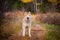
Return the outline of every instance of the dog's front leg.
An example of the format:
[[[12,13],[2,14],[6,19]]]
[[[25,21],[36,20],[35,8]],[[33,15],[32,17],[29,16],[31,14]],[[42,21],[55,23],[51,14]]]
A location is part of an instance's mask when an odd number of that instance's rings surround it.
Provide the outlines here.
[[[31,37],[31,27],[29,27],[29,37]]]
[[[25,36],[25,26],[23,26],[23,36]]]

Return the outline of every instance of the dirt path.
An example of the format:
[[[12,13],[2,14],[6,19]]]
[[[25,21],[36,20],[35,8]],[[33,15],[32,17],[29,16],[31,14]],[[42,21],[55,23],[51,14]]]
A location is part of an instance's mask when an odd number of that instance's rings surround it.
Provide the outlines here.
[[[44,36],[46,31],[45,30],[42,26],[41,24],[39,28],[41,29],[37,30],[38,29],[33,27],[31,33],[32,37],[29,37],[27,34],[24,38],[22,35],[22,30],[21,30],[15,34],[13,34],[13,36],[8,37],[8,39],[6,40],[43,40]],[[36,15],[32,15],[33,17],[33,21],[37,20],[35,19]]]

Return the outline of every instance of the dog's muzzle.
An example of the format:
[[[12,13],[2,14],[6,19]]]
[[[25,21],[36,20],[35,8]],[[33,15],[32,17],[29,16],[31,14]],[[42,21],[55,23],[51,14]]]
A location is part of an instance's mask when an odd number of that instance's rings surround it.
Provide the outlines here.
[[[29,17],[26,18],[29,19]]]

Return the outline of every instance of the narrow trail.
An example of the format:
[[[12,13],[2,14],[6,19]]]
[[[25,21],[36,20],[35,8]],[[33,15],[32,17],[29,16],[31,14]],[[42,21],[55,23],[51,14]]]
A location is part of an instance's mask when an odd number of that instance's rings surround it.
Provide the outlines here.
[[[17,33],[12,35],[13,36],[8,37],[8,39],[6,40],[43,40],[44,36],[46,31],[45,28],[41,27],[43,26],[41,24],[39,28],[40,29],[32,27],[31,33],[32,37],[29,37],[27,34],[24,38],[22,35],[22,30],[18,31]],[[35,21],[36,19],[35,20],[36,15],[32,15],[32,20]]]

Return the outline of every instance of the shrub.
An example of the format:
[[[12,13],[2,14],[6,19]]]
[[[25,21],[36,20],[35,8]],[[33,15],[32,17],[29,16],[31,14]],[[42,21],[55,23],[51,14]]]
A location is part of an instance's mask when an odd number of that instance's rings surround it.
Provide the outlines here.
[[[41,14],[36,17],[37,18],[38,16],[38,20],[39,20],[44,23],[53,24],[60,25],[60,14],[56,13],[52,14],[50,13],[46,13],[48,14]]]

